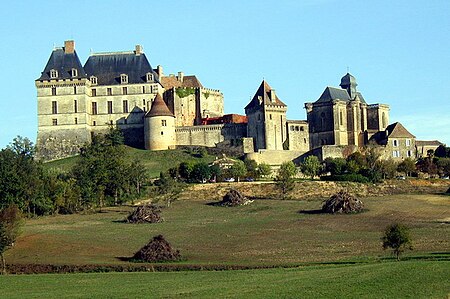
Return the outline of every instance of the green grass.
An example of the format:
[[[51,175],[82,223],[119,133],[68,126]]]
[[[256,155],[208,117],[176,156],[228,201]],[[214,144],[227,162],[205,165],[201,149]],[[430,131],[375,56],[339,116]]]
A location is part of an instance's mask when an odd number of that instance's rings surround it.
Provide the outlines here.
[[[148,169],[148,174],[152,177],[158,177],[161,171],[165,171],[172,167],[176,166],[180,163],[189,161],[196,162],[212,162],[215,157],[208,155],[203,158],[199,158],[192,155],[183,150],[178,149],[161,151],[151,151],[133,148],[132,147],[124,146],[126,155],[125,156],[126,161],[130,163],[133,161],[137,161],[144,167]],[[44,165],[49,168],[55,168],[64,171],[69,171],[77,162],[80,159],[78,155],[73,157],[70,157],[45,163]]]
[[[357,265],[309,267],[284,269],[229,271],[219,271],[142,273],[97,273],[57,275],[53,274],[35,275],[12,275],[0,277],[1,297],[8,298],[446,298],[450,293],[450,262],[424,261],[404,261]]]
[[[216,264],[235,265],[297,265],[302,263],[346,261],[372,261],[391,256],[388,251],[382,251],[380,238],[385,227],[392,222],[399,221],[411,227],[414,251],[408,252],[404,256],[428,255],[434,252],[447,252],[450,247],[449,201],[447,196],[431,195],[398,195],[378,198],[374,197],[362,199],[368,211],[360,214],[342,215],[304,214],[299,210],[315,210],[321,206],[321,201],[258,200],[247,206],[230,208],[206,205],[207,201],[178,201],[170,208],[162,210],[166,222],[146,225],[134,225],[120,222],[132,208],[128,207],[111,208],[102,213],[80,215],[61,215],[28,220],[24,228],[24,232],[12,249],[6,252],[7,263],[72,264],[116,264],[127,263],[117,258],[131,256],[153,236],[163,234],[173,247],[180,250],[186,261],[180,263],[206,265]]]

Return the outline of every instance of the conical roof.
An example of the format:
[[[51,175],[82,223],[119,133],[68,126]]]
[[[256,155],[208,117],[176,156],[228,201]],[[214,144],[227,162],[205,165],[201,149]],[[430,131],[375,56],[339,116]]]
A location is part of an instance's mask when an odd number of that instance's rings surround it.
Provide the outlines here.
[[[164,116],[170,116],[175,117],[173,113],[171,112],[162,98],[159,94],[157,94],[150,110],[146,115],[145,117]]]

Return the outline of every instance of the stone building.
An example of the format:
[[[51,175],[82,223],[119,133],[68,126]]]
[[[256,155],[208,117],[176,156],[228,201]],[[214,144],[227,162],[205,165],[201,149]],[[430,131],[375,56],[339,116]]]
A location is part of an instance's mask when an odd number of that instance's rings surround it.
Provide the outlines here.
[[[332,87],[326,87],[324,91],[317,101],[305,104],[307,115],[307,119],[309,126],[310,148],[312,149],[327,145],[353,145],[359,147],[366,144],[371,135],[379,131],[386,129],[389,121],[389,105],[381,104],[368,105],[361,93],[357,91],[357,85],[356,80],[351,74],[347,73],[341,80],[340,88]]]
[[[389,125],[389,106],[385,104],[367,104],[363,96],[357,89],[356,79],[348,73],[341,79],[340,88],[327,86],[317,101],[305,104],[308,120],[290,120],[286,118],[287,107],[264,79],[245,109],[245,115],[230,114],[224,115],[224,95],[218,90],[205,88],[197,77],[180,72],[176,75],[165,76],[161,66],[153,69],[141,46],[136,46],[134,51],[99,53],[91,54],[83,67],[76,53],[74,41],[66,41],[63,47],[54,49],[41,75],[36,81],[38,109],[38,133],[37,140],[38,158],[46,160],[56,159],[77,154],[80,147],[89,142],[93,133],[104,132],[111,126],[119,127],[124,134],[126,144],[136,147],[157,150],[173,149],[177,146],[238,147],[255,161],[278,165],[289,160],[297,161],[310,153],[322,158],[344,156],[373,141],[383,148],[385,158],[401,159],[416,156],[415,137],[399,123]]]
[[[386,130],[378,132],[372,136],[371,141],[375,142],[383,148],[382,157],[385,159],[402,160],[406,158],[416,159],[416,143],[415,136],[410,133],[401,123],[395,122],[387,127]]]

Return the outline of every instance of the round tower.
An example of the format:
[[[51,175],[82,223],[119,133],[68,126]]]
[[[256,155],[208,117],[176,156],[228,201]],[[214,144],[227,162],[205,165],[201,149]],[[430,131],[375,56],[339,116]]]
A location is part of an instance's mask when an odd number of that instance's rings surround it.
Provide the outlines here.
[[[176,143],[175,126],[175,116],[169,109],[159,94],[157,94],[150,110],[145,116],[144,125],[144,131],[145,149],[152,150],[166,150],[175,148]]]

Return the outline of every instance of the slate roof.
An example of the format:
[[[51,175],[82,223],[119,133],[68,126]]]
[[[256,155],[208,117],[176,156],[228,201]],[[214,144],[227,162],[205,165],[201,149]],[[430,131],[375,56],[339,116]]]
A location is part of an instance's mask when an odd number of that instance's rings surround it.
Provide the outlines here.
[[[145,116],[145,117],[164,116],[170,116],[175,117],[173,113],[171,112],[162,98],[159,94],[157,94],[150,110]]]
[[[37,80],[50,80],[50,70],[54,69],[58,71],[58,77],[55,79],[85,78],[87,77],[86,73],[80,61],[76,52],[72,53],[65,53],[64,48],[55,48],[52,52],[45,68],[41,75]],[[72,78],[72,72],[71,72],[73,68],[77,70],[77,76]]]
[[[348,73],[341,78],[341,82],[340,86],[343,87],[343,86],[352,85],[357,86],[356,79],[354,76],[349,73]]]
[[[397,122],[395,122],[387,127],[386,130],[388,137],[393,138],[405,138],[403,137],[410,138],[415,138],[415,136],[410,133],[401,123]]]
[[[287,107],[278,97],[275,93],[275,102],[271,101],[270,94],[270,92],[272,89],[269,85],[264,79],[256,92],[254,96],[250,102],[245,108],[246,109],[252,109],[252,108],[261,106],[261,104],[259,100],[259,97],[261,97],[262,101],[265,105],[271,105],[282,106]]]
[[[113,85],[120,84],[120,75],[124,74],[128,75],[128,83],[131,84],[146,83],[146,74],[150,72],[154,75],[155,81],[159,80],[156,73],[153,70],[147,58],[144,53],[136,54],[133,52],[114,52],[110,53],[104,53],[92,54],[85,63],[84,68],[88,77],[92,76],[96,76],[98,85]]]
[[[316,102],[316,103],[327,102],[339,99],[340,100],[347,101],[351,101],[351,99],[347,91],[347,90],[339,88],[331,87],[326,87],[323,93],[322,94]]]
[[[161,83],[165,89],[177,88],[181,87],[202,88],[203,88],[203,86],[200,81],[199,81],[195,75],[191,75],[187,76],[184,76],[182,82],[178,80],[178,77],[174,76],[165,76],[161,78]]]

